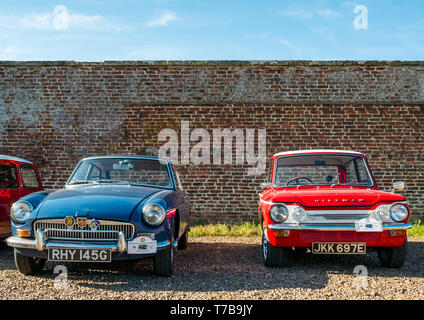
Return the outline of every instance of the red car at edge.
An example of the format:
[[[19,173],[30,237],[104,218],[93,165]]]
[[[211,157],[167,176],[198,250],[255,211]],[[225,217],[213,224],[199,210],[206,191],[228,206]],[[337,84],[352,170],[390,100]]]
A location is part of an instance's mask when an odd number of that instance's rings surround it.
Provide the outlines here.
[[[305,151],[292,151],[275,154],[271,160],[268,181],[261,185],[266,189],[261,193],[258,211],[263,231],[262,246],[264,264],[269,267],[278,267],[288,264],[293,250],[305,251],[314,254],[365,254],[369,251],[376,250],[383,267],[399,268],[403,265],[407,249],[407,229],[413,226],[409,225],[410,211],[406,198],[394,191],[404,189],[404,183],[400,181],[394,182],[392,193],[379,190],[365,156],[360,152],[333,150],[307,150]]]
[[[36,167],[33,163],[27,160],[15,157],[0,155],[0,239],[3,239],[9,236],[11,232],[10,207],[20,198],[34,192],[43,190],[42,184]]]

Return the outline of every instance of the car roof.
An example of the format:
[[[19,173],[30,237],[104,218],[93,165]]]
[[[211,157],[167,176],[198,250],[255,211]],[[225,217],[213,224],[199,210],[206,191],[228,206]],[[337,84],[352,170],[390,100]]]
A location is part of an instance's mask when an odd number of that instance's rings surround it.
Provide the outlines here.
[[[285,156],[290,155],[305,154],[324,153],[330,153],[347,154],[351,154],[365,156],[361,153],[356,151],[348,150],[325,149],[311,149],[309,150],[301,150],[291,151],[281,152],[276,154],[275,153],[273,157]]]
[[[81,161],[99,159],[111,159],[120,158],[135,159],[139,159],[154,160],[163,161],[167,163],[169,163],[170,162],[166,159],[161,158],[154,156],[134,155],[101,155],[97,156],[92,156],[81,159]]]
[[[33,163],[30,161],[17,157],[10,156],[4,155],[0,155],[0,160],[7,160],[11,161],[27,163],[32,165]]]

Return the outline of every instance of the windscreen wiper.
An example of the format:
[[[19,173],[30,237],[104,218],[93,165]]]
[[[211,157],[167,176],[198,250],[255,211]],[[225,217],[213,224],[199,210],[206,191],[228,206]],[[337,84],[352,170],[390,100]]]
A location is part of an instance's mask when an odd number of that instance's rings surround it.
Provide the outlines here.
[[[104,179],[100,180],[96,180],[97,183],[108,183],[125,184],[130,184],[131,186],[131,183],[127,181],[123,180],[115,180],[107,179]]]
[[[70,185],[85,184],[91,183],[93,183],[91,184],[96,183],[96,181],[90,180],[76,180],[78,181],[73,181],[67,184]]]

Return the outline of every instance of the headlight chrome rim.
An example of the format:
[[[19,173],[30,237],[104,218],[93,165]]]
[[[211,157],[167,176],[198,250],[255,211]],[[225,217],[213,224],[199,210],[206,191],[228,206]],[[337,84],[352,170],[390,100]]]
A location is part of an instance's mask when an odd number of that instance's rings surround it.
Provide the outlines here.
[[[304,221],[307,219],[308,215],[306,211],[303,207],[297,206],[293,209],[292,215],[294,220],[298,222],[299,223]]]
[[[30,202],[24,200],[22,201],[18,201],[13,204],[10,210],[10,215],[13,221],[17,222],[18,223],[25,223],[28,219],[34,208]],[[23,205],[27,206],[27,210],[18,210],[23,208],[22,207],[22,206]],[[17,214],[21,214],[21,216],[17,216]],[[20,208],[17,207],[21,206]]]
[[[161,205],[157,203],[152,203],[145,205],[143,208],[143,219],[148,225],[156,227],[163,223],[164,219],[165,221],[166,212],[162,205]],[[161,213],[157,217],[155,222],[154,218],[155,220],[154,214],[151,210],[156,210],[156,213]]]
[[[271,207],[270,212],[270,216],[273,221],[279,223],[281,223],[287,220],[289,216],[289,211],[286,205],[282,204],[275,204]],[[283,212],[279,212],[277,211],[281,209],[283,209],[284,213]],[[277,216],[279,215],[280,217]]]
[[[409,212],[407,208],[404,204],[398,203],[394,203],[390,208],[390,216],[393,221],[398,222],[403,222],[407,220],[409,216]],[[397,207],[398,208],[403,212],[397,211],[395,211]]]
[[[381,205],[375,209],[375,216],[376,220],[384,222],[390,222],[392,218],[391,217],[391,213],[389,207],[386,205]]]

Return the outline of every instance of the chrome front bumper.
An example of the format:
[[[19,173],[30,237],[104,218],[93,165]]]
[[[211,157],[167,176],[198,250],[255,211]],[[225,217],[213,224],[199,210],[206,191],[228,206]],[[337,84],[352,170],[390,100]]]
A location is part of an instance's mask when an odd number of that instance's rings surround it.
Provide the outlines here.
[[[355,225],[294,225],[274,224],[270,224],[267,228],[271,230],[283,230],[304,231],[356,231]],[[396,230],[406,230],[413,227],[408,223],[403,223],[401,224],[395,224],[383,225],[383,231]]]
[[[16,248],[29,249],[34,249],[40,251],[48,250],[50,248],[63,248],[96,249],[109,249],[113,252],[123,253],[127,251],[127,243],[123,232],[119,232],[119,235],[117,243],[112,245],[106,244],[91,243],[88,241],[81,242],[83,241],[49,241],[46,237],[45,233],[42,229],[38,229],[35,235],[35,239],[28,239],[16,236],[12,236],[6,239],[6,242],[8,246]],[[170,245],[170,241],[157,241],[157,247],[158,249],[166,247]]]

